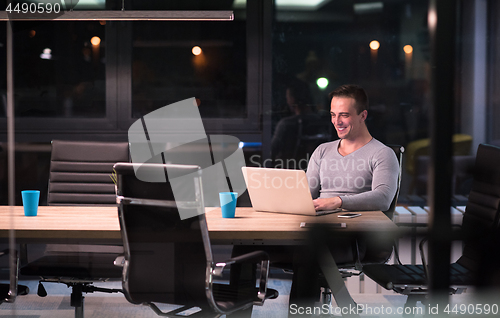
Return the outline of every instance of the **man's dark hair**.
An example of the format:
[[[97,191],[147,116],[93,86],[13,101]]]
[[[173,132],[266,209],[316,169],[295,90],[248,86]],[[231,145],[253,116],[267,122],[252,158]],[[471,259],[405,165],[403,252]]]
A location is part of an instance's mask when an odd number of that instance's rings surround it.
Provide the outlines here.
[[[358,115],[364,110],[368,110],[369,106],[369,103],[367,95],[363,88],[357,85],[347,84],[348,85],[343,85],[337,88],[329,94],[330,101],[334,97],[342,97],[353,98],[355,101],[355,107]]]

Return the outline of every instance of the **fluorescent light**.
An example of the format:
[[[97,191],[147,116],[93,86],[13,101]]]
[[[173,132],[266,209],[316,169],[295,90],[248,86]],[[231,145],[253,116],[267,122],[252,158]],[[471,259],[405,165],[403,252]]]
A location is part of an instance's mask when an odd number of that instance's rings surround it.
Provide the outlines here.
[[[14,13],[10,14],[5,11],[0,11],[0,21],[8,21],[12,20],[17,21],[50,21],[54,20],[65,21],[87,21],[91,20],[120,21],[132,21],[136,20],[141,21],[153,20],[164,21],[232,21],[234,16],[232,11],[156,11],[106,10],[84,11],[75,10],[73,11],[65,11],[61,14],[49,14],[45,13],[23,14]]]
[[[71,0],[60,0],[64,3],[62,4],[67,8],[73,7],[73,9],[78,10],[87,9],[91,9],[95,10],[98,9],[103,10],[105,9],[106,1],[104,0],[79,0],[74,8]]]
[[[66,10],[72,9],[79,10],[83,10],[87,9],[94,10],[104,10],[106,6],[106,0],[78,0],[80,1],[72,0],[61,0],[62,8]],[[32,2],[45,4],[46,3],[56,3],[52,0],[31,0],[34,1]]]
[[[383,3],[381,2],[371,2],[367,3],[360,3],[354,4],[354,9],[355,13],[360,14],[362,14],[380,12],[383,10]]]
[[[278,10],[309,10],[311,11],[316,10],[331,0],[276,0],[275,2]],[[233,5],[233,9],[246,9],[246,0],[234,0]]]

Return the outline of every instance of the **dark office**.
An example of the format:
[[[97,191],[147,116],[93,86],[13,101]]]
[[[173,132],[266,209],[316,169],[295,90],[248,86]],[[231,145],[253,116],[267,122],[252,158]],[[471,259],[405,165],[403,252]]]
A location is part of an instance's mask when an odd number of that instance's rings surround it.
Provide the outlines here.
[[[0,303],[0,316],[11,317],[249,317],[499,317],[500,255],[500,38],[500,2],[493,0],[141,0],[0,0]]]

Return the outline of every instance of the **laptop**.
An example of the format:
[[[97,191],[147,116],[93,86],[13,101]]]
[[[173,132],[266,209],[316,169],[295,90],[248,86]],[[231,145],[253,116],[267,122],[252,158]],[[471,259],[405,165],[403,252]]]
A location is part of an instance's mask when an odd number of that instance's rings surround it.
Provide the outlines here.
[[[341,208],[333,210],[317,211],[315,210],[306,175],[303,170],[265,168],[241,167],[253,209],[256,211],[296,214],[315,216],[343,211]]]

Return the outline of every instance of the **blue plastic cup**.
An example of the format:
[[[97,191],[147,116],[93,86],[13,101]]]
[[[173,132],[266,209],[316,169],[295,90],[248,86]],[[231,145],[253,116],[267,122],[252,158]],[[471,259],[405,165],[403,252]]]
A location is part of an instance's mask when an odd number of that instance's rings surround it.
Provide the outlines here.
[[[39,201],[40,191],[36,190],[24,190],[26,191],[22,191],[22,199],[24,208],[24,212],[25,216],[37,216],[37,213]]]
[[[221,192],[219,194],[221,207],[222,215],[223,218],[234,218],[235,216],[236,203],[237,201],[238,193],[234,192]]]

